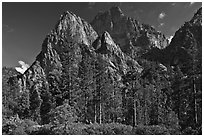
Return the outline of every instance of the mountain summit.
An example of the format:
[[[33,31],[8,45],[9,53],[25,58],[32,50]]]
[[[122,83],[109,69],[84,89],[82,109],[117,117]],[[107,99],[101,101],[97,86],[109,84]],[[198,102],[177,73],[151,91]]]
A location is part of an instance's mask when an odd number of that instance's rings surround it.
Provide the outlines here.
[[[136,20],[132,18],[125,16],[122,11],[119,7],[113,7],[108,11],[106,11],[97,15],[91,23],[91,24],[96,31],[100,34],[104,32],[104,31],[108,31],[113,38],[115,42],[119,45],[123,52],[124,52],[129,55],[135,52],[139,56],[144,53],[148,51],[150,49],[155,47],[161,49],[165,48],[168,44],[167,40],[164,35],[157,31],[151,26],[146,24],[141,24]]]

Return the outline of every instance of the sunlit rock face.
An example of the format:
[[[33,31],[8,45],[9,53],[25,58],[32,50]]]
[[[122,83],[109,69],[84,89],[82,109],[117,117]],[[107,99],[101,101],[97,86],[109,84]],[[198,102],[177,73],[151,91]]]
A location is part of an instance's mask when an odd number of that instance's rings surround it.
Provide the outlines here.
[[[92,27],[99,33],[97,34],[101,34],[105,31],[109,32],[113,39],[120,47],[122,51],[129,55],[138,56],[140,56],[145,53],[150,49],[155,47],[161,49],[165,48],[168,44],[168,42],[164,35],[163,35],[159,32],[156,31],[152,26],[144,24],[141,24],[136,20],[130,17],[125,16],[121,9],[118,7],[113,7],[108,11],[106,11],[102,13],[98,13],[98,14],[91,23]]]
[[[125,74],[132,69],[133,69],[136,71],[140,72],[142,71],[142,67],[134,60],[129,56],[122,52],[122,51],[119,46],[113,40],[110,35],[106,30],[101,36],[100,38],[99,36],[93,44],[94,49],[97,54],[102,55],[103,60],[108,62],[109,65],[121,74]]]

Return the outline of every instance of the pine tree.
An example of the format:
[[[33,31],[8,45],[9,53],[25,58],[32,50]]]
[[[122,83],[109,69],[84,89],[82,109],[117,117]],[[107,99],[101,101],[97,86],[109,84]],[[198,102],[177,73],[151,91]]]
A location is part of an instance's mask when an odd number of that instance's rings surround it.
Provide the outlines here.
[[[78,92],[77,106],[81,112],[80,112],[82,116],[81,117],[82,121],[90,123],[88,122],[92,121],[92,112],[90,112],[94,109],[92,109],[93,106],[91,105],[92,103],[94,92],[94,81],[93,79],[94,75],[93,71],[94,67],[92,64],[92,59],[85,49],[85,47],[81,47],[82,49],[82,60],[80,64],[79,73],[80,81],[81,79],[80,85],[80,89]],[[89,111],[90,109],[91,111]]]

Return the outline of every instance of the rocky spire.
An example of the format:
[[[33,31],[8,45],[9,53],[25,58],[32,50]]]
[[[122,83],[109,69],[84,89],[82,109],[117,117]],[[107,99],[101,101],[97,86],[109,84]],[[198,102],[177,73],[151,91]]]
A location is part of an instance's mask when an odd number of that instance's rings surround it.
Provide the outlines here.
[[[114,66],[111,64],[115,64],[114,67],[116,70],[114,71],[118,71],[121,74],[126,74],[128,70],[129,72],[131,68],[134,68],[136,72],[141,72],[143,68],[134,60],[124,53],[122,51],[120,48],[120,46],[115,43],[110,34],[106,31],[102,34],[102,35],[97,38],[95,42],[93,42],[93,46],[95,50],[95,52],[103,56],[98,56],[100,57],[106,62],[111,66]],[[130,63],[127,63],[128,62]]]

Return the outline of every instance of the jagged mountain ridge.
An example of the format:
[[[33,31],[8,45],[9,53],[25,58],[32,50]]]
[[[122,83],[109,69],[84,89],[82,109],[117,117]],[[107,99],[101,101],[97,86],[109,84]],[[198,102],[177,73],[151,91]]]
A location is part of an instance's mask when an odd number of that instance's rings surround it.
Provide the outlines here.
[[[36,58],[36,60],[31,66],[23,75],[29,75],[36,72],[43,76],[48,75],[52,71],[58,71],[58,73],[62,73],[61,67],[64,65],[60,62],[66,61],[66,55],[62,55],[65,53],[66,54],[68,46],[66,45],[72,45],[72,43],[76,43],[83,44],[88,46],[90,50],[94,50],[90,44],[95,40],[96,40],[94,44],[98,41],[96,39],[98,36],[91,26],[82,19],[74,14],[70,12],[65,12],[61,17],[59,21],[56,25],[55,30],[52,31],[50,35],[47,36],[42,45],[42,50],[40,54]],[[91,22],[92,26],[96,26],[94,24],[99,17],[99,20],[104,19],[100,16],[106,16],[107,13],[115,16],[111,18],[113,21],[108,23],[114,23],[113,28],[108,28],[104,24],[105,28],[99,31],[99,35],[103,31],[109,30],[113,35],[119,36],[120,41],[120,36],[118,35],[125,33],[129,34],[133,37],[140,35],[138,39],[144,36],[139,33],[145,33],[145,37],[151,33],[158,33],[152,27],[143,24],[139,26],[137,21],[129,17],[125,17],[120,8],[114,7],[108,11],[101,15],[97,15],[92,23]],[[122,24],[117,25],[118,21],[122,17],[122,22],[127,22],[126,29],[121,29],[117,26],[123,26]],[[130,57],[126,57],[126,60],[131,60],[131,64],[135,64],[139,68],[141,68],[137,62],[133,61]],[[116,42],[118,42],[120,47],[123,45],[124,49],[128,49],[126,43],[121,44],[121,42],[116,39]],[[79,47],[75,44],[77,46],[73,46],[76,50],[77,54],[80,52]],[[155,45],[159,48],[167,47],[165,44],[161,44],[161,46]],[[127,41],[131,41],[136,38],[132,38]],[[139,39],[136,43],[141,44]],[[144,45],[141,49],[145,49]],[[117,30],[120,30],[118,34]],[[151,35],[149,35],[155,37],[157,36]],[[154,42],[158,44],[158,41]],[[132,32],[131,30],[136,30]],[[124,64],[120,66],[125,66]],[[80,56],[78,59],[80,60]],[[127,32],[130,31],[130,33]]]
[[[101,34],[105,31],[108,31],[113,38],[116,43],[119,44],[120,47],[123,52],[129,55],[134,54],[139,54],[136,56],[140,56],[145,53],[152,48],[156,47],[160,49],[164,49],[168,44],[168,42],[164,35],[157,31],[151,26],[146,24],[141,24],[136,20],[130,17],[125,16],[124,14],[119,7],[112,7],[110,10],[100,13],[99,12],[91,23],[92,27],[99,33],[97,34]]]
[[[104,58],[106,61],[108,57],[103,53],[104,51],[103,47],[107,47],[110,53],[107,54],[113,54],[117,55],[117,59],[119,59],[122,64],[119,65],[119,68],[124,68],[120,72],[126,73],[128,69],[128,65],[123,62],[129,60],[134,68],[141,71],[141,66],[137,62],[133,60],[129,57],[124,54],[120,49],[113,41],[108,32],[104,32],[100,38],[97,34],[88,23],[79,17],[74,14],[70,12],[66,12],[61,17],[54,30],[52,30],[50,34],[46,37],[42,45],[42,49],[40,53],[36,58],[36,60],[26,72],[22,76],[22,80],[21,84],[25,90],[26,85],[26,81],[32,77],[33,80],[36,81],[41,78],[45,80],[47,79],[48,75],[54,71],[56,73],[61,74],[63,70],[62,71],[63,66],[67,63],[66,60],[68,60],[67,52],[71,51],[73,56],[75,56],[75,62],[71,62],[76,66],[81,62],[81,58],[80,53],[82,51],[80,48],[81,45],[86,46],[89,51],[93,53],[94,52],[101,54],[104,54]],[[94,45],[101,45],[100,49],[94,49]],[[99,42],[100,40],[100,44],[98,44]]]

